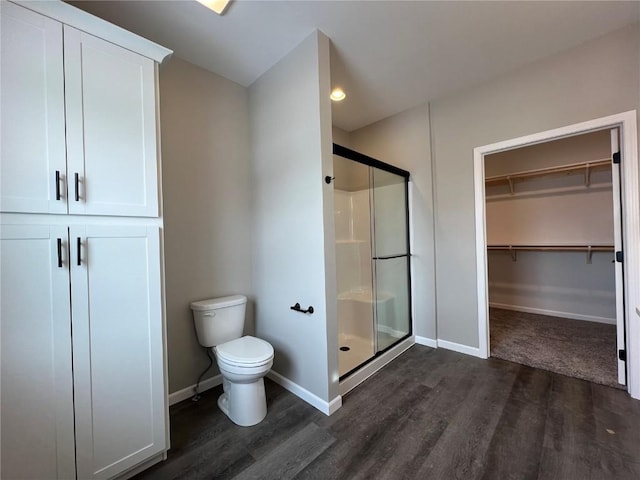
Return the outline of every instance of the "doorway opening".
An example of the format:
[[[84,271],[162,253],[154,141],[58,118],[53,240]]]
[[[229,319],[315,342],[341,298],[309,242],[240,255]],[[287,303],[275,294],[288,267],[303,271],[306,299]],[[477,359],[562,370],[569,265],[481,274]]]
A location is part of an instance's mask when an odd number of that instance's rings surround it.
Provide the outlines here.
[[[571,347],[578,343],[577,336],[597,327],[611,331],[615,326],[615,343],[607,347],[608,385],[626,386],[633,397],[640,398],[640,375],[638,371],[638,337],[635,308],[639,300],[639,257],[636,248],[625,249],[623,245],[637,245],[640,238],[638,230],[638,181],[636,112],[632,111],[477,148],[474,152],[474,177],[476,208],[476,244],[478,287],[479,348],[481,356],[501,355],[496,336],[503,335],[505,318],[516,316],[520,325],[532,330],[535,323],[543,325],[528,339],[521,338],[515,342],[525,346],[537,337],[548,337],[537,349],[548,348],[556,336],[548,325],[572,324],[580,334],[569,334]],[[558,148],[582,141],[594,141],[599,138],[600,148],[609,147],[609,156],[598,158],[552,160],[553,155],[534,155],[554,146]],[[556,360],[562,363],[574,355],[570,347],[558,351]],[[517,156],[532,163],[517,166]],[[609,273],[599,277],[593,274],[598,270]],[[552,280],[544,285],[544,275]]]
[[[491,154],[484,156],[489,310],[490,350],[491,356],[614,387],[626,383],[624,368],[618,379],[616,326],[618,313],[621,318],[621,344],[624,344],[624,312],[622,303],[615,300],[623,297],[623,277],[616,278],[615,251],[622,251],[618,164],[611,162],[612,134],[617,148],[617,129],[605,129]]]

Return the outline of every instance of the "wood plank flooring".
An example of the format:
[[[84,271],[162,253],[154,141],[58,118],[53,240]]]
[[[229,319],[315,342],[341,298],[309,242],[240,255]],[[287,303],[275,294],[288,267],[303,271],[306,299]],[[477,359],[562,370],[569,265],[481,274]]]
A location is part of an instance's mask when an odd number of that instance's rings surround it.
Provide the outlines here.
[[[415,346],[343,398],[343,407],[329,418],[272,382],[266,380],[268,411],[266,419],[257,426],[246,428],[235,426],[218,409],[216,403],[221,387],[205,392],[198,403],[187,400],[171,407],[171,448],[168,460],[140,474],[138,479],[417,479],[617,479],[640,479],[640,401],[633,400],[623,391],[497,359],[482,360],[442,349]]]

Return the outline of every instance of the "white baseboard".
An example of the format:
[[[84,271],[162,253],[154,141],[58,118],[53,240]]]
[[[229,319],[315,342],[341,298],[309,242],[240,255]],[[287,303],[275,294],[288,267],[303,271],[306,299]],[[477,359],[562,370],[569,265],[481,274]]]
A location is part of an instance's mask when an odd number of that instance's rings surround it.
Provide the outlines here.
[[[327,415],[329,416],[336,412],[342,405],[342,396],[338,394],[330,403],[329,401],[329,406]]]
[[[266,376],[283,387],[287,390],[313,406],[326,415],[331,415],[341,407],[342,403],[342,397],[339,395],[329,402],[324,401],[319,397],[287,378],[272,370],[267,373]]]
[[[433,348],[442,348],[477,357],[484,358],[480,354],[479,348],[471,347],[464,345],[440,339],[436,340],[427,337],[415,336],[415,343]]]
[[[480,349],[476,347],[472,347],[444,340],[438,339],[437,342],[437,346],[445,349],[477,357],[484,358],[480,353]]]
[[[544,315],[565,318],[586,321],[609,324],[616,324],[616,318],[611,318],[586,315],[568,312],[563,312],[543,309],[521,306],[490,302],[489,305],[491,307],[514,311]]]
[[[196,384],[190,386],[170,394],[169,397],[169,405],[173,405],[191,397],[195,394],[195,390]],[[222,376],[218,374],[214,376],[206,379],[201,382],[199,390],[202,392],[218,386],[222,384]]]
[[[437,340],[425,337],[415,335],[415,343],[420,345],[427,346],[433,348],[437,348]]]
[[[283,376],[271,370],[266,376],[289,391],[327,415],[331,415],[341,407],[342,403],[342,397],[338,395],[330,402],[326,402],[307,390]],[[169,397],[169,405],[173,405],[191,397],[195,394],[195,384],[170,394]],[[222,376],[218,374],[201,382],[200,387],[200,392],[208,390],[222,384]]]

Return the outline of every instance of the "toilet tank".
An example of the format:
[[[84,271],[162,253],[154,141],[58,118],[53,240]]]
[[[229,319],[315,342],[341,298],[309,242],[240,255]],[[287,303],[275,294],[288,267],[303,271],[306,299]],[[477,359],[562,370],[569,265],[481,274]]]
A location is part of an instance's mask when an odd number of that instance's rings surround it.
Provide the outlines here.
[[[243,333],[247,298],[242,295],[235,295],[226,297],[214,298],[190,303],[193,313],[195,326],[199,343],[205,347],[212,347],[242,337]]]

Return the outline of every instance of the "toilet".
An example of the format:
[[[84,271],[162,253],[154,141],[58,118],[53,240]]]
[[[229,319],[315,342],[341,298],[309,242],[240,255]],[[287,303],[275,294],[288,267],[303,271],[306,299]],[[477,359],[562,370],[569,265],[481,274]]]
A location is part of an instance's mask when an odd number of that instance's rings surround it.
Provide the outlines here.
[[[243,294],[198,301],[191,303],[198,340],[201,345],[207,348],[212,348],[223,380],[223,393],[218,400],[218,407],[236,424],[242,426],[256,425],[264,419],[267,413],[265,392],[263,378],[270,369],[273,363],[274,351],[272,346],[266,341],[250,336],[242,336],[244,325],[247,298]]]

